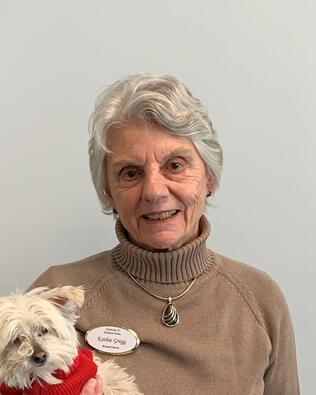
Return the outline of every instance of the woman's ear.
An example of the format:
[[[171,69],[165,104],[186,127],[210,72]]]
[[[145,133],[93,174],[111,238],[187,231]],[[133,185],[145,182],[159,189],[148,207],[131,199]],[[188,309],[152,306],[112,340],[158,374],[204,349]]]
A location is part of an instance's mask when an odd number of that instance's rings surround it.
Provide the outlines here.
[[[208,197],[212,194],[214,187],[214,183],[212,175],[208,173],[206,183],[207,198]]]
[[[109,188],[107,187],[106,186],[103,190],[103,193],[105,197],[110,203],[114,213],[117,212],[116,209],[114,199],[113,199]]]

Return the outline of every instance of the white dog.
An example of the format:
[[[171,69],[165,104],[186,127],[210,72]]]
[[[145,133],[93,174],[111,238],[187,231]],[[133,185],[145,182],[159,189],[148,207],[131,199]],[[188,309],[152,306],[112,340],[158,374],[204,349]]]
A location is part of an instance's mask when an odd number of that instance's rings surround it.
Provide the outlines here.
[[[140,395],[133,377],[128,375],[125,370],[119,367],[111,360],[101,364],[89,350],[80,350],[77,335],[74,327],[77,317],[76,313],[83,303],[84,297],[84,290],[80,287],[65,286],[53,289],[43,287],[34,289],[24,294],[16,293],[0,299],[0,391],[3,395],[10,394],[56,394],[79,395],[81,387],[91,377],[95,377],[96,371],[102,378],[104,386],[103,390],[105,395]]]

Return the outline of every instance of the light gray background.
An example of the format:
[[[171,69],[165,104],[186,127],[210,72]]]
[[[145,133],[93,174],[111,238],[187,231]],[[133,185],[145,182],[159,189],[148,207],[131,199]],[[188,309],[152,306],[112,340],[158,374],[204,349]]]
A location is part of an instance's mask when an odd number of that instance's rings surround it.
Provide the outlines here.
[[[19,286],[23,289],[49,265],[75,260],[111,247],[116,243],[113,228],[113,220],[102,215],[89,177],[87,147],[87,122],[96,95],[102,86],[133,72],[158,72],[174,74],[184,81],[207,105],[225,151],[225,165],[221,188],[208,214],[214,229],[208,245],[221,253],[251,264],[269,273],[284,291],[292,314],[296,335],[302,394],[315,394],[314,359],[316,349],[314,280],[315,274],[315,147],[315,75],[316,65],[315,42],[316,32],[315,23],[316,3],[312,1],[269,0],[167,1],[5,1],[0,2],[0,87],[1,138],[0,156],[1,198],[0,212],[1,224],[0,247],[1,266],[0,293],[4,294]]]

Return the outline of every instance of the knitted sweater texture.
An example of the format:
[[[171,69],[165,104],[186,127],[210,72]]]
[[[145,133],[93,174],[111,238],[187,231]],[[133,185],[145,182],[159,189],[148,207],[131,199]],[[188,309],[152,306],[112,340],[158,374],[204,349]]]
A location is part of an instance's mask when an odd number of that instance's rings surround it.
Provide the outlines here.
[[[78,355],[67,373],[61,370],[57,370],[54,374],[55,377],[61,379],[63,383],[52,385],[42,381],[34,383],[31,388],[21,389],[12,388],[8,387],[3,384],[0,384],[0,393],[3,395],[9,395],[13,394],[18,395],[24,394],[31,395],[79,395],[82,387],[88,379],[95,377],[97,372],[97,368],[93,360],[92,352],[88,349],[78,350]]]
[[[200,222],[200,234],[198,238],[177,250],[165,252],[153,252],[141,249],[130,242],[127,233],[118,219],[116,229],[119,244],[112,250],[73,263],[51,267],[34,282],[33,286],[86,285],[86,297],[77,326],[83,345],[85,332],[94,327],[109,325],[133,329],[138,335],[141,343],[137,350],[130,354],[116,357],[116,362],[136,377],[136,381],[144,395],[208,395],[298,395],[299,390],[293,329],[287,305],[283,295],[276,283],[264,272],[215,253],[205,246],[211,227],[204,215]],[[196,281],[188,293],[173,302],[180,316],[180,323],[172,329],[161,324],[161,315],[166,303],[148,294],[132,281],[127,272],[133,275],[145,288],[160,296],[174,296],[180,294],[196,276]],[[99,354],[104,361],[108,356]]]

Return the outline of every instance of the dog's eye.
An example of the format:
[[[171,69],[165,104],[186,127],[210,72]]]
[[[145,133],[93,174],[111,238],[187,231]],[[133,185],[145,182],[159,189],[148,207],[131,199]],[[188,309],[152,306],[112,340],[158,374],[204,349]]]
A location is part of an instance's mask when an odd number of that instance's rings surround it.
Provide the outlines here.
[[[40,328],[38,334],[38,336],[42,336],[48,333],[48,329],[43,327],[44,328]]]
[[[22,341],[21,340],[18,336],[13,342],[15,344],[13,345],[20,346]]]

